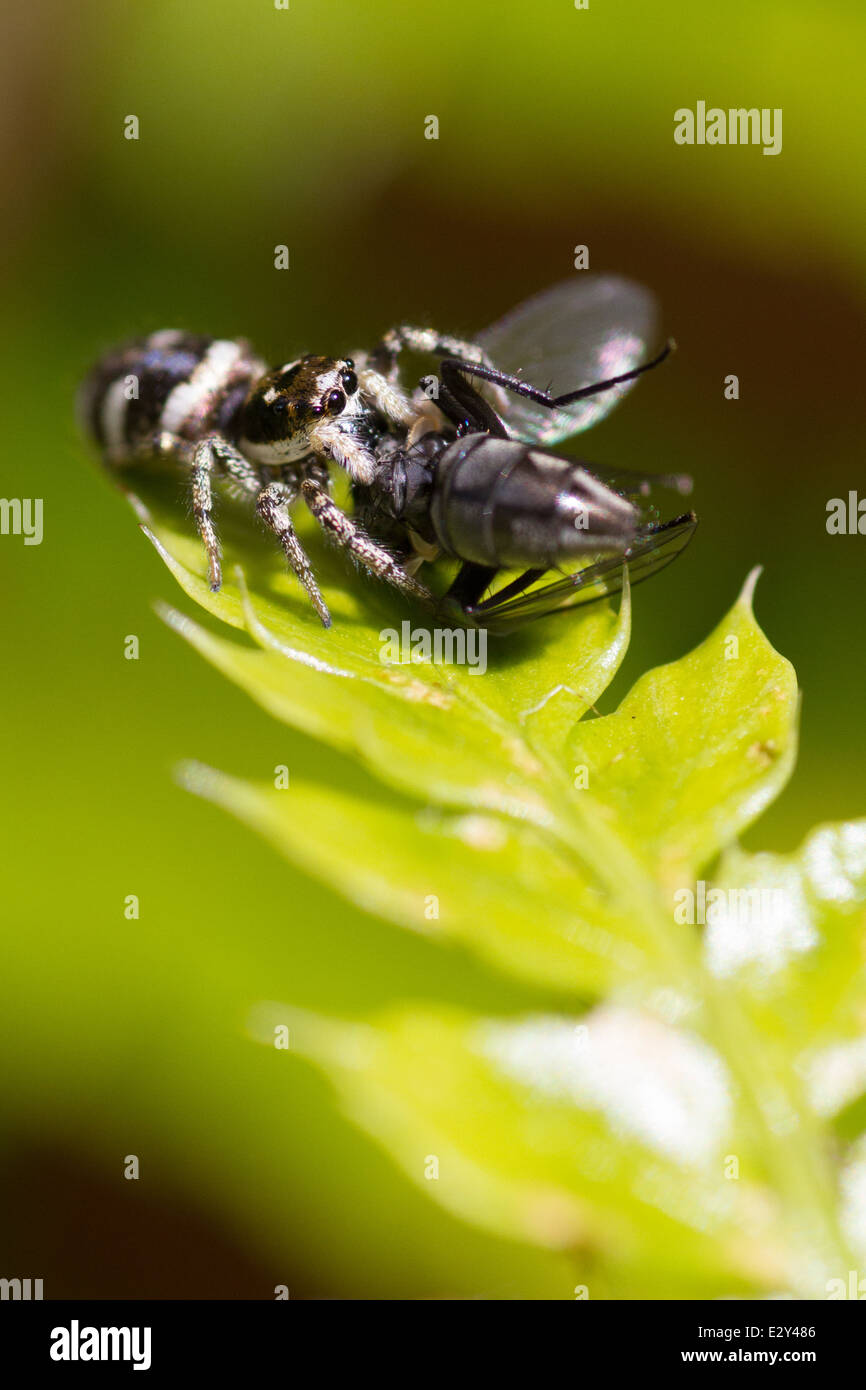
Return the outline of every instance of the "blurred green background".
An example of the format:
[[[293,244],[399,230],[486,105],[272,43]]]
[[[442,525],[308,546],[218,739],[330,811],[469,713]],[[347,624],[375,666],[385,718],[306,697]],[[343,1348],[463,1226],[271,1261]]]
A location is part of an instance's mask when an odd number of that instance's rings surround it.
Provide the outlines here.
[[[268,0],[152,0],[148,3],[36,3],[7,13],[2,76],[3,496],[44,497],[44,544],[0,537],[5,616],[2,1031],[4,1051],[0,1274],[44,1277],[46,1296],[267,1297],[282,1282],[297,1296],[564,1296],[570,1283],[562,1258],[492,1239],[440,1212],[334,1112],[327,1086],[307,1068],[252,1048],[241,1031],[251,1001],[274,997],[329,1012],[435,995],[479,1007],[524,1010],[533,999],[468,957],[369,920],[291,870],[262,843],[174,787],[172,766],[189,755],[246,776],[267,777],[276,763],[311,766],[316,753],[222,682],[154,618],[153,597],[180,598],[124,502],[75,432],[73,392],[92,360],[118,339],[166,326],[250,337],[267,357],[352,350],[401,319],[471,334],[528,294],[572,273],[573,246],[588,244],[592,270],[625,272],[653,288],[681,352],[578,446],[588,460],[693,473],[701,529],[686,558],[636,595],[633,646],[604,708],[608,710],[642,671],[694,646],[731,604],[749,567],[763,563],[756,613],[773,643],[795,663],[803,692],[802,754],[790,788],[747,837],[751,847],[792,848],[813,823],[862,813],[863,537],[826,535],[826,503],[863,479],[864,223],[862,64],[866,17],[857,3],[653,3],[440,1],[294,0],[285,12]],[[675,146],[672,112],[697,103],[783,108],[784,151]],[[144,1181],[123,1182],[124,1154],[140,1155]],[[124,636],[140,636],[140,661],[123,660]],[[123,899],[140,894],[141,920],[124,920]],[[290,246],[291,270],[273,269],[276,244]],[[739,375],[740,401],[723,399],[726,374]],[[126,115],[139,116],[140,140],[123,139]],[[423,138],[428,114],[439,116],[440,140]]]

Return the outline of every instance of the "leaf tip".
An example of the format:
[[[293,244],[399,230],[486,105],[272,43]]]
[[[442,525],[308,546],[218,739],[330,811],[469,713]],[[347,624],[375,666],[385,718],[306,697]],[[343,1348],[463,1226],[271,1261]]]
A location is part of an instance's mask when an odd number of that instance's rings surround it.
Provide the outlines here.
[[[186,791],[208,800],[213,800],[216,787],[219,780],[219,774],[211,767],[194,759],[185,759],[174,766],[173,774],[176,784]]]
[[[763,565],[757,565],[751,570],[746,579],[737,601],[739,605],[744,606],[753,617],[753,600],[757,582],[763,571]]]
[[[273,636],[259,619],[254,607],[243,567],[237,563],[233,568],[233,573],[240,600],[246,630],[255,640],[262,641],[266,644]]]
[[[144,501],[136,494],[130,491],[125,491],[124,495],[131,506],[141,525],[141,529],[147,532],[147,525],[152,519],[150,510]]]
[[[163,622],[174,632],[184,637],[194,625],[186,615],[163,600],[154,600],[152,607],[158,618]]]
[[[140,514],[140,528],[146,537],[151,543],[160,555],[167,565],[171,566],[171,557],[166,549],[159,540],[154,532],[147,523],[149,518],[146,512]]]

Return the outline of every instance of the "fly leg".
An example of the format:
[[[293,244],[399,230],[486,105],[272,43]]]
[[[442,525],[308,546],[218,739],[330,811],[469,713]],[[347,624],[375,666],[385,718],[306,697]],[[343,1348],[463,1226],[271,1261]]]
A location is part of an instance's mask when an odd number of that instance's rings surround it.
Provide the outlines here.
[[[500,371],[487,363],[459,358],[448,359],[441,364],[443,379],[447,369],[488,382],[552,410],[568,405],[578,400],[598,394],[620,384],[626,383],[661,364],[673,352],[674,344],[670,339],[661,352],[653,359],[627,372],[558,396],[552,396],[549,392],[542,390],[519,378]]]
[[[500,438],[508,438],[508,432],[500,416],[465,376],[466,363],[447,357],[440,365],[441,376],[435,398],[441,411],[461,435],[478,431]]]
[[[463,614],[470,614],[493,579],[497,572],[496,568],[467,561],[463,563],[442,600],[443,604],[456,604]]]

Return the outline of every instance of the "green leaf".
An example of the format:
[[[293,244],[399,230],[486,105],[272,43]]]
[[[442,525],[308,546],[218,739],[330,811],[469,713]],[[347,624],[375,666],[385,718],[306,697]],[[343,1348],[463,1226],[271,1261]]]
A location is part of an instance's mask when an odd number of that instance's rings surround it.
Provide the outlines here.
[[[730,1080],[719,1060],[701,1039],[630,1008],[606,1005],[580,1018],[539,1014],[514,1021],[472,1017],[454,1010],[397,1009],[359,1024],[320,1018],[271,1003],[256,1010],[249,1022],[250,1035],[268,1047],[278,1026],[288,1027],[292,1047],[328,1073],[345,1111],[391,1153],[406,1174],[451,1212],[503,1235],[572,1254],[575,1285],[586,1285],[592,1298],[613,1296],[624,1278],[631,1297],[684,1297],[772,1288],[786,1279],[790,1258],[778,1212],[750,1180],[726,1181],[724,1174],[733,1121]]]
[[[643,980],[653,965],[652,944],[638,920],[627,931],[546,839],[533,828],[478,812],[456,814],[393,794],[369,781],[353,786],[293,777],[288,791],[247,783],[195,763],[180,769],[183,782],[191,790],[223,806],[266,836],[284,855],[369,912],[438,940],[459,942],[522,979],[595,998],[622,979]]]
[[[292,769],[288,788],[240,779],[190,762],[181,771],[183,783],[264,834],[285,856],[363,909],[448,947],[457,944],[527,986],[550,990],[550,1010],[522,1016],[475,1016],[445,1000],[422,1007],[405,1002],[356,1020],[317,1017],[287,1005],[261,1005],[248,1026],[252,1038],[272,1044],[274,1020],[288,1024],[294,1048],[328,1076],[344,1109],[435,1202],[486,1230],[573,1255],[576,1283],[591,1283],[596,1295],[711,1296],[781,1288],[812,1297],[849,1265],[857,1233],[842,1199],[843,1180],[816,1077],[836,1049],[854,1044],[865,1013],[861,923],[866,893],[862,826],[821,830],[794,856],[744,855],[735,838],[782,789],[796,757],[798,694],[793,669],[771,646],[754,620],[752,575],[730,613],[695,651],[643,677],[611,715],[588,717],[622,660],[629,639],[629,590],[617,616],[605,604],[489,646],[487,671],[417,657],[403,666],[384,659],[386,634],[406,617],[389,595],[346,575],[310,543],[336,621],[324,632],[276,557],[240,529],[228,531],[227,584],[211,595],[197,543],[160,513],[148,532],[183,590],[209,617],[202,623],[161,605],[166,622],[273,717],[319,745],[316,771]],[[770,915],[743,923],[739,904],[764,890]],[[835,1108],[857,1102],[853,1082]]]
[[[640,679],[614,715],[576,727],[569,742],[569,757],[588,768],[589,781],[608,821],[662,880],[675,883],[685,874],[695,874],[738,835],[778,793],[790,775],[796,754],[797,683],[792,666],[774,651],[755,623],[751,602],[758,571],[753,573],[733,609],[704,643],[681,660],[652,671]]]
[[[787,1031],[793,1046],[816,1045],[843,1035],[858,1037],[865,1021],[863,1009],[866,968],[866,820],[838,826],[823,826],[811,833],[799,850],[790,854],[747,854],[735,847],[725,854],[717,878],[737,900],[722,904],[719,913],[707,912],[706,952],[711,970],[721,978],[733,978],[772,1014],[779,1028]]]
[[[775,1049],[779,1069],[790,1064],[803,1079],[812,1108],[823,1116],[837,1115],[866,1094],[866,1052],[863,1041],[866,1007],[866,820],[816,829],[795,854],[746,854],[734,847],[722,859],[717,878],[726,895],[706,910],[705,950],[709,969],[719,979],[735,982],[767,1050]],[[842,1126],[851,1134],[860,1132],[849,1115]]]
[[[485,673],[418,659],[395,665],[383,659],[384,632],[397,629],[336,620],[327,632],[303,606],[299,613],[271,598],[251,597],[240,567],[215,596],[206,584],[199,555],[197,573],[181,562],[177,553],[188,554],[189,545],[164,528],[159,534],[146,530],[184,591],[207,611],[232,627],[245,629],[258,650],[219,638],[163,607],[162,615],[203,654],[276,717],[342,750],[352,752],[396,789],[452,805],[489,808],[518,819],[546,823],[550,814],[538,789],[545,769],[533,749],[586,711],[613,677],[628,643],[629,609],[627,599],[618,618],[601,604],[559,637],[548,652],[528,670],[516,669],[512,650],[487,654],[492,666]],[[415,619],[412,630],[430,630]],[[293,582],[279,572],[285,588]]]

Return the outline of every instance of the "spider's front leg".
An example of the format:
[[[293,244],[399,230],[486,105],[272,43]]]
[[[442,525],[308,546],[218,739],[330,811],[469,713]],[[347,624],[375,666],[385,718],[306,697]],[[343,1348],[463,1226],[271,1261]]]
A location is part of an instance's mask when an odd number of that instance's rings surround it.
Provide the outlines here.
[[[288,509],[297,496],[298,488],[297,482],[276,481],[267,485],[259,492],[256,502],[256,509],[259,516],[274,533],[282,546],[292,570],[305,589],[322,623],[327,629],[331,624],[331,616],[318,586],[309,560],[295,532]]]
[[[370,538],[356,521],[341,510],[321,485],[311,478],[306,478],[301,485],[303,499],[316,520],[338,545],[345,549],[369,573],[430,609],[436,609],[436,600],[431,591],[412,577],[386,548]]]
[[[402,352],[409,351],[422,355],[458,358],[493,367],[482,346],[453,336],[439,333],[436,329],[407,325],[400,325],[389,330],[369,355],[369,362],[372,367],[386,374],[392,381],[396,376],[398,358]]]
[[[280,542],[293,571],[303,585],[324,626],[330,626],[331,618],[314,576],[310,562],[296,535],[287,510],[298,494],[297,482],[285,480],[267,482],[261,472],[237,448],[221,435],[210,435],[192,445],[174,436],[163,434],[152,441],[153,451],[175,456],[189,466],[193,515],[208,556],[208,576],[211,589],[216,593],[222,582],[221,547],[213,520],[213,481],[215,476],[227,478],[244,495],[255,500],[256,512]]]
[[[379,373],[392,387],[396,384],[399,358],[402,353],[408,351],[421,355],[453,358],[480,365],[495,373],[496,368],[481,345],[432,329],[403,324],[389,330],[369,355],[369,367]],[[507,408],[507,395],[493,383],[490,393],[500,411]]]
[[[222,582],[221,549],[213,518],[213,481],[215,476],[223,474],[233,479],[243,492],[255,496],[263,486],[257,470],[221,435],[210,435],[194,443],[170,431],[162,430],[134,444],[128,456],[112,466],[119,467],[121,463],[136,464],[142,460],[158,458],[172,462],[188,474],[193,516],[208,557],[208,581],[212,591],[218,591]]]
[[[214,435],[201,440],[193,447],[190,468],[191,498],[194,519],[208,556],[208,580],[212,592],[218,591],[222,583],[221,547],[213,520],[213,477],[218,473],[226,475],[248,495],[255,496],[261,491],[262,483],[258,470],[226,440],[222,436]],[[172,451],[171,442],[161,437],[163,451]],[[186,458],[191,447],[185,444]]]

